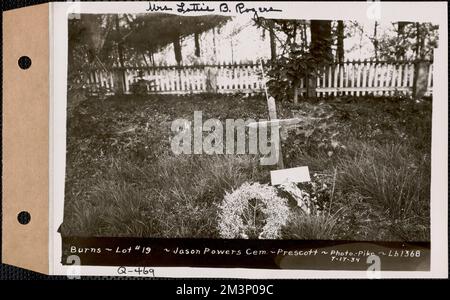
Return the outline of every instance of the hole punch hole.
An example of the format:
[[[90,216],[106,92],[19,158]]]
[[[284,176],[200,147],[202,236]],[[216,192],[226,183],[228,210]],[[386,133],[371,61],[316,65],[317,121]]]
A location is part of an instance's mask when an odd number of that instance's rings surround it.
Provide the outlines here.
[[[19,58],[18,63],[19,67],[24,70],[29,69],[32,63],[31,59],[27,56],[23,56]]]
[[[17,217],[19,223],[23,225],[25,225],[29,223],[31,219],[31,217],[30,213],[26,211],[23,211],[19,213]]]

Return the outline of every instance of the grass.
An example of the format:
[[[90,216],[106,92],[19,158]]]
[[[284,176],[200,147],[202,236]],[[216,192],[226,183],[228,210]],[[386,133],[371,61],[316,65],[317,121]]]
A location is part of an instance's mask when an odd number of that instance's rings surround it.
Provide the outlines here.
[[[425,161],[415,164],[418,160],[411,156],[408,146],[395,144],[378,146],[370,146],[367,144],[354,145],[358,150],[357,155],[353,157],[345,157],[339,160],[339,186],[344,190],[349,190],[358,191],[361,195],[366,196],[380,209],[385,211],[393,220],[398,219],[403,219],[412,214],[426,215],[430,212],[425,209],[428,207],[430,186],[428,178],[430,177],[429,168],[429,164]]]
[[[148,161],[138,165],[126,160],[117,160],[90,189],[86,199],[67,202],[65,215],[74,217],[65,223],[64,229],[68,235],[120,236],[187,237],[215,237],[217,233],[217,226],[215,216],[217,212],[216,203],[220,203],[226,191],[237,188],[245,182],[258,180],[264,177],[259,170],[258,161],[249,156],[234,157],[222,156],[206,156],[200,157],[187,155],[178,157],[162,156],[156,162]]]
[[[218,238],[218,207],[226,193],[236,189],[246,182],[270,183],[269,167],[260,166],[257,155],[173,155],[170,149],[170,121],[179,118],[192,120],[194,110],[202,110],[204,120],[211,118],[256,119],[267,118],[265,98],[257,97],[198,95],[184,97],[168,96],[136,97],[126,96],[109,98],[105,100],[88,99],[71,110],[68,120],[68,131],[64,222],[61,229],[63,235],[81,236],[187,237]],[[289,103],[277,104],[279,118],[314,117],[311,122],[304,121],[302,127],[290,128],[282,145],[286,167],[309,165],[314,185],[305,187],[323,211],[319,214],[306,215],[290,200],[292,214],[280,237],[288,239],[335,239],[415,241],[429,240],[429,229],[431,122],[431,101],[416,103],[405,99],[373,97],[347,97],[312,101],[304,101],[297,105]]]
[[[297,210],[283,231],[283,237],[287,239],[321,240],[331,240],[339,238],[339,234],[342,230],[339,218],[339,216],[343,213],[339,210],[332,214],[328,212],[317,214],[313,214],[307,215]]]
[[[398,235],[401,231],[402,238],[410,240],[421,240],[430,238],[422,231],[417,232],[418,228],[430,222],[429,202],[430,198],[430,166],[429,161],[418,158],[411,151],[411,147],[404,144],[372,145],[365,143],[354,144],[355,155],[345,156],[339,160],[338,165],[339,174],[338,179],[338,189],[347,192],[358,192],[368,204],[382,213]]]

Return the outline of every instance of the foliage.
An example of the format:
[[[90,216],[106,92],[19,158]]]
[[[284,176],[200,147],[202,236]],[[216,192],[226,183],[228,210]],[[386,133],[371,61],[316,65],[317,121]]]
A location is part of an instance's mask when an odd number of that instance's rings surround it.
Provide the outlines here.
[[[87,83],[90,70],[95,69],[109,71],[115,67],[123,67],[135,65],[143,65],[143,61],[148,67],[146,55],[152,57],[153,53],[172,43],[190,35],[197,35],[213,28],[222,26],[229,21],[229,17],[211,15],[190,17],[167,14],[140,14],[136,15],[120,14],[82,14],[74,18],[69,18],[68,35],[68,91],[77,88],[82,90],[87,88]],[[143,89],[152,84],[141,79],[132,87],[134,94],[143,95]]]
[[[430,23],[412,23],[398,22],[396,30],[396,35],[383,34],[379,39],[379,55],[381,60],[412,60],[416,59],[429,60],[433,60],[433,50],[437,47],[438,39],[438,26]]]
[[[114,24],[112,15],[104,14],[99,15],[93,14],[82,14],[78,17],[69,19],[68,34],[68,42],[69,76],[85,71],[94,67],[104,69],[113,65],[117,58],[116,52],[116,38],[113,33]]]
[[[344,23],[340,23],[342,27],[332,25],[340,22],[335,22],[320,20],[311,20],[310,22],[294,20],[270,20],[262,18],[257,18],[254,23],[259,27],[271,32],[275,32],[276,42],[282,50],[268,64],[268,86],[270,94],[279,100],[290,100],[296,97],[295,90],[298,86],[300,81],[304,80],[304,86],[307,90],[306,95],[309,95],[308,91],[315,88],[315,78],[320,75],[320,71],[324,66],[343,59],[343,40],[347,37],[356,35],[361,37],[359,43],[355,43],[354,47],[362,47],[364,37],[368,38],[373,44],[375,50],[371,58],[378,60],[394,61],[403,60],[433,60],[433,49],[437,47],[438,37],[438,26],[427,23],[412,23],[404,22],[392,23],[392,30],[386,30],[380,35],[379,33],[374,36],[364,30],[364,26],[358,22],[345,21],[346,34],[343,29]],[[311,34],[311,40],[306,39],[306,30],[309,26]],[[332,45],[336,45],[335,55],[337,59],[333,58]],[[298,37],[300,31],[300,40]]]
[[[293,20],[268,20],[263,18],[259,18],[254,20],[257,26],[269,30],[276,32],[276,36],[285,36],[286,40],[277,39],[283,50],[276,58],[271,60],[268,64],[269,69],[267,75],[270,79],[267,83],[270,93],[274,97],[279,100],[288,100],[292,99],[294,93],[294,89],[298,88],[301,80],[308,82],[310,78],[314,78],[321,66],[330,63],[332,59],[329,55],[329,49],[324,45],[330,45],[332,41],[332,37],[325,34],[316,36],[316,38],[309,44],[306,39],[306,25],[305,21]],[[302,31],[302,39],[298,40],[297,36],[298,31]]]
[[[231,19],[227,17],[217,15],[195,16],[181,16],[175,15],[158,13],[160,14],[138,14],[131,24],[132,30],[126,39],[127,43],[130,47],[142,52],[149,51],[153,52],[171,43],[176,39],[180,39],[195,34],[202,33],[216,27],[222,26]]]
[[[180,39],[190,35],[202,33],[215,27],[223,26],[231,18],[213,15],[205,16],[194,16],[190,17],[158,13],[160,14],[139,14],[135,16],[123,14],[114,15],[110,14],[95,15],[81,14],[79,18],[73,18],[69,20],[69,57],[75,60],[73,66],[75,67],[94,62],[98,64],[97,57],[104,67],[110,68],[118,62],[117,44],[121,43],[125,51],[124,63],[130,63],[137,54],[144,54],[149,51],[154,52],[171,43],[176,39]],[[85,57],[75,57],[81,55]]]
[[[306,83],[308,79],[313,77],[318,74],[319,67],[322,65],[323,61],[316,56],[310,53],[300,49],[298,45],[291,45],[292,49],[286,57],[281,57],[274,61],[268,63],[269,69],[267,75],[270,79],[266,82],[271,95],[280,101],[293,99],[294,94],[294,89],[299,87],[300,81],[304,79]]]
[[[320,215],[328,210],[333,197],[335,181],[335,178],[330,178],[329,174],[322,174],[314,173],[311,177],[311,181],[303,183],[298,183],[296,184],[292,183],[281,185],[280,189],[284,191],[296,201],[298,207],[307,215]]]
[[[299,147],[304,151],[322,153],[330,157],[346,147],[337,139],[343,136],[342,125],[335,117],[337,112],[333,109],[334,106],[324,102],[319,103],[315,105],[306,102],[301,104],[300,109],[302,113],[297,114],[296,117],[301,118],[302,122],[300,126],[289,129],[289,133],[287,137],[286,144],[293,144],[295,150]],[[295,153],[288,152],[287,156],[295,155]]]

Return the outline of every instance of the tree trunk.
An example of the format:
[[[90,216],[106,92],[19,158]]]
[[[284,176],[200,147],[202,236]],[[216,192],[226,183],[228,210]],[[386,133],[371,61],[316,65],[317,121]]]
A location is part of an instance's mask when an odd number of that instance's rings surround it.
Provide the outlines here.
[[[372,41],[374,48],[375,60],[378,61],[378,47],[377,30],[378,25],[377,21],[375,21],[374,28],[374,32],[372,40],[373,42]]]
[[[332,49],[331,26],[331,21],[321,20],[311,20],[311,44],[310,51],[314,58],[319,62],[319,66],[322,65],[327,64],[333,61]],[[307,91],[308,97],[316,97],[316,85],[315,87],[316,79],[315,74],[312,69],[310,73],[309,71],[305,75],[306,79]]]
[[[413,91],[413,98],[416,99],[421,99],[426,94],[428,87],[428,78],[429,66],[429,62],[421,60],[416,60],[414,64],[414,68]]]
[[[424,39],[422,36],[421,30],[420,23],[416,22],[416,59],[419,60],[423,59],[424,57],[423,53],[424,43]]]
[[[276,39],[273,27],[273,23],[271,21],[269,30],[270,40],[271,58],[271,59],[273,62],[276,58]]]
[[[178,65],[180,65],[182,61],[182,57],[181,46],[180,36],[178,35],[174,38],[173,42],[175,58]]]
[[[307,46],[308,42],[307,35],[307,27],[306,23],[303,23],[302,26],[302,35],[301,39],[302,45],[302,50],[305,50]]]
[[[200,57],[201,53],[200,55],[200,43],[199,38],[200,40],[200,35],[197,33],[194,34],[195,46],[195,55],[196,57]]]
[[[296,22],[294,25],[292,39],[292,43],[296,43],[297,33],[298,25]]]
[[[331,21],[321,20],[311,20],[311,53],[318,59],[323,63],[327,63],[332,61],[332,50],[331,46],[332,42],[331,35]]]
[[[215,28],[212,29],[213,33],[213,52],[214,58],[213,56],[213,60],[215,63],[217,59],[216,44],[216,33]]]
[[[117,14],[115,17],[115,24],[117,36],[117,41],[116,39],[117,45],[118,55],[119,65],[119,69],[117,73],[117,86],[116,93],[121,94],[125,93],[125,83],[126,77],[125,79],[124,64],[123,45],[120,36],[119,18]]]
[[[344,24],[342,20],[339,20],[337,26],[337,44],[336,59],[338,63],[343,63],[344,61]]]
[[[209,67],[205,67],[205,73],[206,77],[205,82],[205,86],[206,92],[211,93],[217,93],[217,68],[215,67],[207,66]]]

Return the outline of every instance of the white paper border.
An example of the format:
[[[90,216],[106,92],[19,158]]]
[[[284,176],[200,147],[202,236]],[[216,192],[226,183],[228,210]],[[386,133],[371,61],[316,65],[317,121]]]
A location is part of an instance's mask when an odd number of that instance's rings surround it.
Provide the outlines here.
[[[447,69],[448,63],[447,2],[276,2],[265,2],[260,5],[271,6],[282,9],[284,13],[274,13],[270,16],[278,18],[301,19],[355,20],[380,16],[383,20],[396,21],[410,21],[431,22],[439,26],[439,48],[435,50],[434,70],[432,153],[431,211],[431,250],[430,271],[415,271],[411,272],[395,271],[382,271],[379,278],[448,278],[448,237],[447,228],[448,200],[448,106]],[[50,28],[51,37],[50,50],[50,84],[51,88],[50,111],[50,145],[50,171],[49,256],[50,275],[72,275],[78,271],[83,275],[117,276],[117,267],[82,266],[78,269],[61,265],[61,237],[57,230],[63,220],[64,202],[66,126],[67,60],[67,40],[68,12],[75,13],[145,13],[149,2],[76,2],[62,3],[51,3]],[[287,270],[226,268],[154,267],[156,277],[245,278],[265,279],[270,278],[368,278],[367,271],[335,271]],[[218,7],[221,2],[208,2],[209,6]],[[243,2],[250,6],[258,6],[257,2]],[[159,2],[174,7],[176,2]]]

